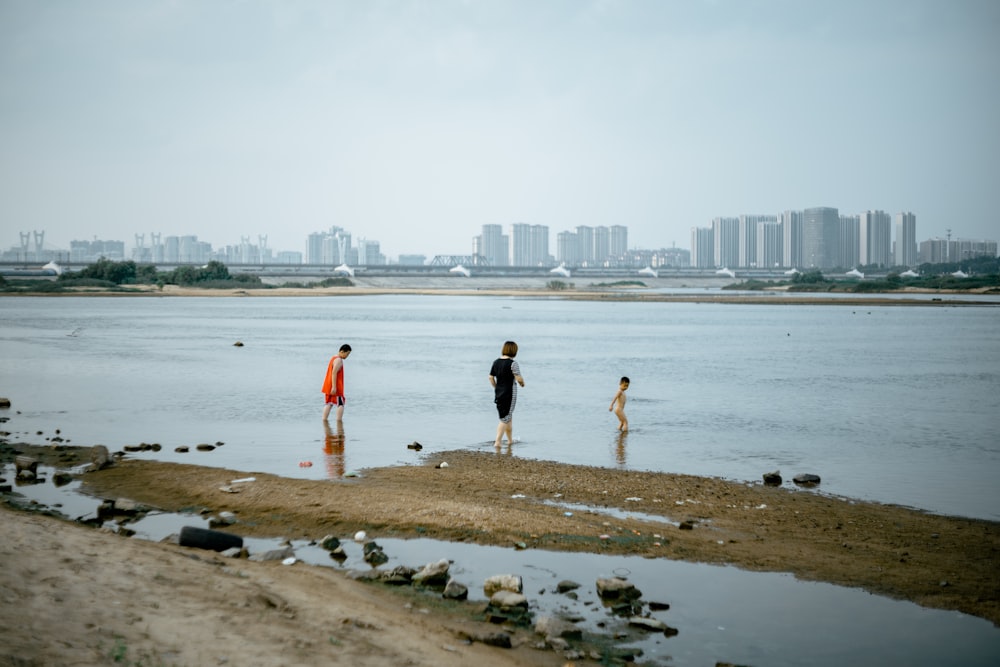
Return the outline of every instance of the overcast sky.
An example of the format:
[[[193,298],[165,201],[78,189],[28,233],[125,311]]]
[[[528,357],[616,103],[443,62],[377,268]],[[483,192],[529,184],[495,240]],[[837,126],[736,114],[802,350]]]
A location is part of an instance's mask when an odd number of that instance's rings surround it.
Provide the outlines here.
[[[690,247],[690,229],[715,218],[830,205],[849,215],[872,209],[915,212],[918,237],[1000,238],[1000,3],[993,0],[363,0],[45,0],[0,0],[0,248],[19,245],[19,232],[45,231],[46,247],[66,249],[74,239],[121,239],[131,249],[136,234],[193,235],[218,247],[265,235],[272,250],[304,250],[306,235],[336,225],[381,244],[383,253],[468,254],[482,224],[548,224],[553,255],[556,233],[582,225],[627,225],[631,248]]]

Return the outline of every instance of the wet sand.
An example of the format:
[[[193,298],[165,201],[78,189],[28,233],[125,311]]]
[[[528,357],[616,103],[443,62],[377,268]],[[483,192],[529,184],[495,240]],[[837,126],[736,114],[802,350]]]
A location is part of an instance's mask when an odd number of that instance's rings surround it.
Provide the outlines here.
[[[358,530],[387,537],[421,537],[493,545],[628,555],[734,565],[748,570],[790,572],[800,578],[849,586],[935,608],[959,610],[1000,624],[1000,523],[936,515],[904,507],[833,497],[786,481],[778,487],[675,474],[617,470],[524,459],[503,452],[496,454],[459,450],[426,457],[421,465],[377,468],[338,482],[280,478],[269,474],[134,459],[83,477],[85,492],[104,498],[124,497],[171,512],[193,507],[234,512],[240,521],[233,530],[244,536],[319,539],[328,534],[348,537]],[[65,456],[88,456],[89,449],[36,447],[27,449],[66,462]],[[249,476],[257,478],[234,494],[222,490],[231,480]],[[611,518],[608,509],[639,513],[650,520]],[[562,504],[594,508],[566,516]]]

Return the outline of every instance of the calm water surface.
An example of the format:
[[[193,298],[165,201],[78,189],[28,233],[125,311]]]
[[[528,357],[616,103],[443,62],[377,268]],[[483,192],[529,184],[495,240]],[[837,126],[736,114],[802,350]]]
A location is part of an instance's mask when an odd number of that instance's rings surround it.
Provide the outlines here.
[[[527,386],[520,392],[514,420],[514,455],[606,467],[689,473],[752,481],[777,468],[787,479],[803,471],[821,475],[823,493],[915,506],[940,513],[1000,519],[1000,437],[1000,308],[985,306],[817,306],[594,302],[517,298],[402,295],[398,296],[237,298],[73,297],[0,299],[0,393],[14,402],[6,428],[23,441],[43,442],[58,430],[75,445],[103,443],[114,449],[141,442],[160,443],[164,449],[151,457],[307,478],[333,477],[368,467],[421,461],[406,445],[419,440],[424,455],[460,447],[491,451],[496,419],[487,373],[504,340],[516,340]],[[342,443],[323,429],[320,387],[328,359],[344,341],[355,349],[346,365],[348,402]],[[632,431],[621,437],[608,407],[621,375],[631,377],[627,409]],[[225,442],[213,453],[174,454],[175,446]]]

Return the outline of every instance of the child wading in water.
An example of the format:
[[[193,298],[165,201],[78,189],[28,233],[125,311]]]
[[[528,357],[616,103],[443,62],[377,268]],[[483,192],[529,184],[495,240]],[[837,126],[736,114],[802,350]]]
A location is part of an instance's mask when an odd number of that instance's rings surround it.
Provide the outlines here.
[[[608,411],[613,411],[620,421],[618,430],[624,432],[628,430],[628,421],[624,411],[626,400],[626,391],[630,384],[629,378],[623,376],[620,380],[619,388],[612,401]]]

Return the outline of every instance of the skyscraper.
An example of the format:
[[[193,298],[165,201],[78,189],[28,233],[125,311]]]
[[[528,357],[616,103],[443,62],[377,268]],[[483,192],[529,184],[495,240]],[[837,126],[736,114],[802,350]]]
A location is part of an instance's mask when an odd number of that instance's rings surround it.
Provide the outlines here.
[[[838,266],[856,268],[859,264],[859,251],[860,245],[859,241],[860,215],[839,216],[840,224],[838,234],[838,260],[834,263]]]
[[[489,265],[494,267],[509,266],[509,238],[502,233],[502,226],[497,224],[484,224],[482,227],[481,242],[479,245],[479,253],[483,255]]]
[[[835,267],[839,258],[837,250],[839,222],[839,214],[837,208],[825,207],[808,208],[803,212],[802,235],[802,258],[804,266],[811,269],[825,269]]]
[[[569,266],[574,266],[579,264],[579,243],[576,232],[564,231],[557,234],[557,260]]]
[[[759,268],[773,268],[782,266],[783,262],[782,253],[783,248],[782,227],[776,220],[770,221],[761,221],[757,223],[756,242],[756,254],[755,265]]]
[[[691,261],[693,266],[697,268],[710,268],[715,266],[714,255],[715,251],[713,227],[694,227],[691,231]]]
[[[628,230],[626,226],[620,225],[613,225],[610,229],[610,251],[611,255],[620,260],[625,260],[628,254]]]
[[[769,215],[740,215],[739,220],[739,236],[738,267],[750,267],[758,264],[758,223],[777,223],[777,216]]]
[[[549,230],[546,225],[530,225],[526,223],[516,223],[511,226],[511,238],[512,266],[543,266],[549,262],[548,241]]]
[[[714,266],[719,267],[734,267],[738,265],[739,257],[739,218],[714,218],[712,223],[714,250]]]
[[[578,252],[577,263],[580,265],[593,265],[595,259],[594,254],[594,228],[589,226],[576,226],[576,235],[578,246],[577,254]]]
[[[610,255],[610,231],[608,227],[604,226],[599,226],[594,228],[594,245],[593,258],[596,266],[603,266],[607,265]]]
[[[886,267],[890,266],[892,253],[891,238],[891,219],[888,213],[880,210],[863,212],[859,216],[859,264]]]
[[[785,210],[781,216],[782,234],[782,249],[783,265],[787,267],[798,267],[803,265],[802,258],[802,244],[801,240],[802,226],[802,211]]]
[[[916,222],[914,213],[909,212],[901,212],[896,215],[895,266],[914,266],[917,262]]]

